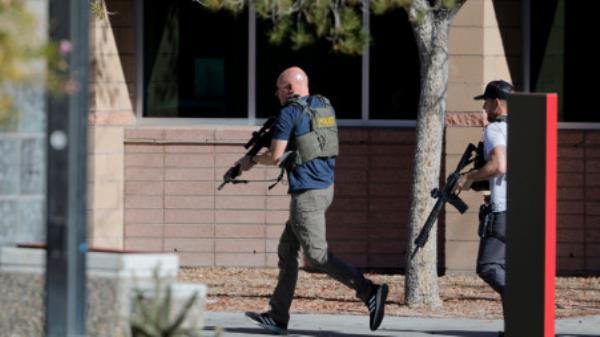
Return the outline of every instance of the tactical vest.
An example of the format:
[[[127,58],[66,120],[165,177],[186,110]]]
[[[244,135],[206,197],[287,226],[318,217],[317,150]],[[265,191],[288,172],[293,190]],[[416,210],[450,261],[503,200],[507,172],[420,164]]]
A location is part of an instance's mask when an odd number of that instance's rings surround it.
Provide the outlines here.
[[[303,110],[296,120],[295,127],[297,128],[307,114],[310,118],[310,131],[300,136],[296,136],[290,140],[286,151],[295,151],[294,167],[316,158],[328,158],[337,156],[339,151],[337,125],[334,110],[328,99],[319,95],[308,97],[309,103],[297,96],[291,97],[288,101],[286,105],[295,104]],[[310,106],[310,102],[314,99],[319,99],[322,105],[316,108]]]
[[[505,115],[499,115],[501,116],[497,116],[493,122],[507,122],[507,117],[509,116]]]

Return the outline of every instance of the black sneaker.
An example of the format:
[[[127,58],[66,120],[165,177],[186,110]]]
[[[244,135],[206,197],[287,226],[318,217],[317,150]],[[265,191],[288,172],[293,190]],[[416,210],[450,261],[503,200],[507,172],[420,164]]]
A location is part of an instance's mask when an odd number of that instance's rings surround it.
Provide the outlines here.
[[[245,315],[248,318],[254,323],[271,332],[275,334],[283,335],[287,335],[287,324],[278,323],[269,316],[268,313],[264,313],[246,312]]]
[[[388,287],[386,283],[381,285],[377,285],[374,291],[371,296],[366,303],[368,307],[370,316],[370,327],[371,331],[377,330],[381,323],[383,319],[384,315],[385,302],[388,294]]]

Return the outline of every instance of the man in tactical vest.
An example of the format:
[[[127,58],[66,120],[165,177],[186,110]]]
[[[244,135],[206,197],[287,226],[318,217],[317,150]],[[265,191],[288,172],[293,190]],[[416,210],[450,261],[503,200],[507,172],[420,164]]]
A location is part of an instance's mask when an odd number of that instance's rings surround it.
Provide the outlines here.
[[[475,100],[484,100],[483,108],[487,115],[488,124],[484,131],[483,153],[486,163],[480,168],[469,172],[461,176],[456,184],[454,192],[458,193],[462,190],[468,190],[474,182],[488,180],[491,195],[480,209],[480,225],[479,234],[481,238],[477,261],[477,274],[500,295],[504,308],[505,280],[505,245],[506,223],[506,175],[507,117],[507,99],[513,89],[510,84],[502,80],[492,81],[486,86],[484,94],[474,97]],[[503,336],[502,331],[498,335]]]
[[[325,233],[325,213],[332,201],[334,193],[334,171],[338,147],[337,128],[334,109],[325,97],[309,94],[308,79],[303,70],[297,67],[291,67],[282,72],[276,83],[276,95],[283,106],[275,123],[270,150],[251,158],[243,157],[239,162],[243,171],[251,169],[257,163],[265,165],[280,165],[285,161],[291,198],[289,219],[286,224],[278,245],[279,269],[278,283],[270,300],[271,309],[264,313],[247,312],[246,316],[255,323],[274,333],[285,334],[290,317],[289,312],[298,276],[298,253],[301,246],[311,265],[356,291],[356,296],[367,305],[370,315],[370,330],[377,330],[384,316],[384,308],[389,286],[385,284],[377,285],[365,278],[359,270],[333,255],[328,249]]]

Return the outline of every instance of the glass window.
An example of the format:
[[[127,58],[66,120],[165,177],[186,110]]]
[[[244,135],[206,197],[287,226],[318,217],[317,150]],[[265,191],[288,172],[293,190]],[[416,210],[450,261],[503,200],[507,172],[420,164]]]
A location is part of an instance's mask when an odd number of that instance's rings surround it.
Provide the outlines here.
[[[598,61],[598,54],[592,51],[597,29],[593,24],[597,19],[600,8],[600,1],[588,1],[583,8],[580,2],[578,7],[576,2],[563,0],[559,3],[564,3],[564,23],[565,27],[564,36],[565,61],[564,66],[564,99],[565,121],[584,122],[600,122],[600,114],[595,99],[598,89],[597,84],[591,84],[600,78],[600,69],[597,65]]]
[[[600,9],[600,3],[596,1],[586,2],[585,8],[578,6],[577,2],[562,0],[545,1],[541,0],[534,0],[532,4],[531,76],[532,82],[532,90],[538,92],[556,92],[559,96],[559,120],[567,122],[600,122],[600,114],[591,98],[595,97],[597,90],[595,86],[589,84],[589,79],[595,79],[600,78],[600,68],[596,66],[597,60],[597,55],[590,51],[590,43],[589,36],[595,32],[589,22],[594,22],[596,14]]]
[[[275,86],[277,78],[281,71],[291,66],[298,66],[305,70],[308,76],[311,94],[320,94],[329,98],[335,109],[338,119],[361,119],[361,56],[351,56],[334,54],[331,50],[330,42],[321,40],[310,46],[294,51],[289,45],[275,46],[268,41],[267,33],[272,23],[258,19],[257,26],[256,46],[257,50],[256,87],[256,105],[257,117],[261,118],[276,114],[280,108],[279,103],[275,96]]]
[[[397,9],[382,15],[371,15],[370,22],[370,30],[372,38],[370,49],[370,80],[369,119],[406,119],[411,120],[416,119],[417,113],[420,87],[419,60],[418,52],[411,25],[408,20],[406,12],[402,9]]]
[[[198,3],[187,0],[172,0],[168,1],[145,1],[143,26],[144,40],[144,117],[186,117],[207,118],[212,117],[247,118],[247,82],[248,70],[247,61],[248,49],[247,31],[248,27],[247,12],[236,16],[223,12],[214,13],[207,11]]]
[[[564,69],[565,63],[564,36],[564,1],[559,1],[553,0],[543,5],[535,7],[535,14],[531,19],[532,32],[531,47],[531,81],[532,91],[541,92],[553,92],[558,93],[559,97],[558,104],[559,120],[565,120],[564,109]]]
[[[311,93],[324,95],[330,99],[336,110],[338,119],[359,120],[363,119],[362,92],[370,92],[367,119],[385,119],[412,120],[416,118],[419,93],[419,77],[418,54],[411,27],[403,10],[397,10],[381,16],[372,16],[370,22],[373,41],[370,47],[370,79],[362,78],[363,57],[359,55],[350,56],[333,53],[329,40],[317,40],[315,44],[298,50],[292,50],[289,43],[281,46],[271,45],[267,34],[272,24],[261,19],[256,20],[256,37],[248,41],[250,25],[248,10],[236,16],[224,11],[212,13],[196,2],[187,0],[140,1],[143,5],[143,103],[142,117],[237,118],[248,118],[254,107],[258,119],[276,114],[281,107],[274,94],[277,77],[285,68],[296,65],[302,68],[308,73]],[[249,45],[256,49],[256,64],[248,64]],[[249,74],[255,74],[249,81],[256,87],[248,88]],[[249,102],[248,97],[255,97]]]

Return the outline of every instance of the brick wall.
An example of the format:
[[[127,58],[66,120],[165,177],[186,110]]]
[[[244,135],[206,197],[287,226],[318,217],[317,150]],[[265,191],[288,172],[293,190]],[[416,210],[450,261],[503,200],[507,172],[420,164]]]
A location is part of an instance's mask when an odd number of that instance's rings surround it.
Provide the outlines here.
[[[289,200],[284,184],[268,192],[266,183],[228,185],[221,191],[215,191],[226,168],[243,154],[243,144],[253,129],[249,127],[215,128],[128,128],[125,133],[125,249],[150,251],[177,251],[185,266],[277,266],[277,242],[286,220]],[[414,129],[344,128],[340,134],[340,155],[337,166],[335,199],[327,214],[327,236],[332,252],[360,267],[393,269],[404,268],[405,236],[409,205],[410,182],[414,144]],[[561,130],[559,134],[558,266],[559,274],[587,274],[600,272],[600,131],[583,131]],[[476,234],[477,220],[476,213],[481,198],[476,192],[463,196],[472,209],[464,216],[448,208],[445,218],[447,226],[440,226],[440,248],[441,266],[451,273],[473,273],[478,241]],[[453,167],[464,146],[464,140],[446,145],[446,166]],[[476,142],[480,128],[449,128],[449,136],[456,139],[466,137]],[[247,179],[274,178],[279,171],[271,168],[257,167],[248,174]]]
[[[415,135],[412,129],[365,129],[344,129],[341,134],[341,145],[336,174],[336,189],[335,200],[327,215],[327,236],[333,252],[361,267],[374,268],[404,268],[405,239],[409,205],[410,184]]]
[[[221,191],[216,190],[226,169],[243,154],[243,144],[250,135],[252,129],[241,127],[233,130],[160,128],[126,130],[125,161],[125,249],[178,252],[183,266],[276,266],[276,242],[286,217],[287,199],[284,186],[280,185],[271,191],[267,190],[266,183],[257,183],[245,185],[228,185]],[[277,171],[270,169],[258,168],[243,176],[249,179],[264,179],[267,175],[276,177]]]
[[[483,200],[480,192],[468,191],[461,194],[461,197],[469,207],[466,213],[460,214],[454,207],[450,206],[445,207],[445,226],[440,229],[445,240],[445,244],[443,252],[444,256],[440,266],[448,273],[453,274],[474,274],[479,242],[477,234],[479,206]],[[445,162],[445,176],[455,169],[466,147],[469,142],[475,144],[481,140],[483,131],[483,127],[447,127],[446,132],[445,154],[444,158]]]
[[[150,251],[177,251],[184,266],[277,266],[277,243],[288,215],[289,198],[286,194],[287,186],[281,184],[269,191],[266,183],[228,185],[221,191],[216,190],[226,169],[244,153],[242,145],[248,138],[253,128],[238,127],[226,129],[206,128],[127,128],[125,135],[125,249]],[[341,133],[340,156],[336,173],[336,189],[335,200],[327,215],[329,244],[336,254],[362,267],[387,268],[398,268],[403,266],[405,226],[407,219],[409,182],[415,131],[399,129],[343,129]],[[258,167],[247,174],[247,179],[262,179],[276,177],[278,169]]]
[[[562,274],[600,273],[600,131],[584,131],[566,130],[559,132],[558,171],[558,201],[557,238],[558,271]]]

